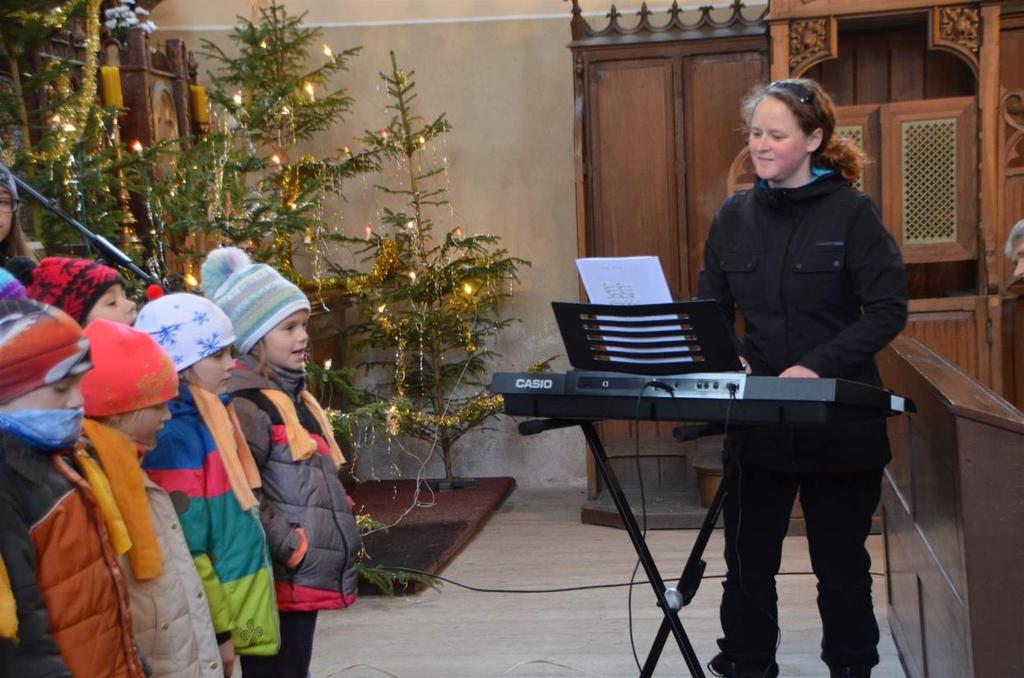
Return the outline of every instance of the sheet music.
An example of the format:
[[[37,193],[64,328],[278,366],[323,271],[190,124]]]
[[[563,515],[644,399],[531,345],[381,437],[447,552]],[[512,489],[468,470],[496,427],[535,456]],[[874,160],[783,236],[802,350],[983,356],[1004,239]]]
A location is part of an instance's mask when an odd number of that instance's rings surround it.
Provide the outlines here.
[[[632,257],[582,258],[576,260],[578,271],[591,304],[634,305],[668,303],[672,301],[670,292],[658,256],[637,256]]]
[[[576,261],[578,270],[590,303],[612,305],[635,305],[671,303],[672,299],[658,256],[627,257],[581,258]],[[656,354],[681,350],[677,348],[662,348],[652,347],[641,351],[650,357],[640,358],[612,357],[610,361],[641,363],[666,361]],[[672,322],[663,326],[652,326],[646,329],[653,331],[658,330],[683,331],[676,316],[647,316],[637,320],[664,320]],[[641,344],[658,340],[639,337],[615,337],[616,341]],[[677,356],[669,360],[676,362],[688,362],[692,359]]]

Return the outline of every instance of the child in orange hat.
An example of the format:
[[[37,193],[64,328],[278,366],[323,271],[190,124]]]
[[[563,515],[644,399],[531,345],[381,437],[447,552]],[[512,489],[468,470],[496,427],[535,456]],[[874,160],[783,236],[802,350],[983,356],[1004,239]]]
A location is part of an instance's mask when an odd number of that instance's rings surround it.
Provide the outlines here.
[[[112,492],[127,526],[133,544],[127,553],[126,575],[136,638],[151,667],[153,678],[220,678],[231,673],[223,667],[204,591],[180,526],[178,501],[143,473],[140,458],[156,445],[157,433],[170,417],[167,402],[178,395],[178,376],[172,360],[149,335],[128,326],[100,319],[91,323],[84,331],[91,347],[94,368],[82,381],[85,415],[84,432],[110,480]]]
[[[0,580],[0,676],[92,676],[104,678],[143,678],[143,667],[133,641],[124,577],[117,563],[114,541],[123,545],[127,537],[117,509],[104,499],[110,486],[92,460],[72,450],[81,432],[83,410],[80,383],[90,366],[89,345],[80,327],[62,311],[30,299],[0,299],[0,557],[6,566]]]

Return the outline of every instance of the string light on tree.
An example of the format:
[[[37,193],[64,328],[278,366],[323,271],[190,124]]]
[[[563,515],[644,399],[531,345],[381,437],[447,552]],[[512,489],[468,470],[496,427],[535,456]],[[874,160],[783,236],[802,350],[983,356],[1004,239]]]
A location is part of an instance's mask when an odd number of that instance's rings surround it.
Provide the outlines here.
[[[500,401],[489,396],[483,383],[488,361],[495,353],[486,347],[512,320],[502,316],[499,308],[524,261],[509,255],[492,235],[464,236],[460,224],[435,238],[434,214],[450,212],[445,184],[431,142],[444,136],[451,128],[443,114],[430,120],[412,111],[409,102],[415,98],[413,72],[400,69],[392,52],[391,72],[380,75],[387,94],[390,123],[364,135],[364,144],[390,159],[401,184],[381,188],[380,230],[373,240],[368,224],[364,237],[345,239],[355,251],[373,262],[369,271],[349,270],[345,288],[355,299],[364,319],[352,326],[359,347],[394,352],[394,360],[384,362],[367,357],[366,366],[386,370],[372,396],[396,403],[388,418],[390,426],[440,449],[447,480],[453,479],[457,443],[463,435],[500,410]]]

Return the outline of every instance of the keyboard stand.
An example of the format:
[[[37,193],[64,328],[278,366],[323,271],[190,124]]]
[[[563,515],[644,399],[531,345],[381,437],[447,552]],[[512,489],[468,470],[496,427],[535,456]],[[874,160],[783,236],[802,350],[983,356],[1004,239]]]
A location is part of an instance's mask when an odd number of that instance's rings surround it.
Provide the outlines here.
[[[735,465],[729,464],[698,534],[676,588],[667,588],[648,548],[641,529],[614,472],[610,467],[607,456],[593,420],[542,419],[522,422],[519,426],[520,434],[530,435],[553,429],[579,426],[584,434],[602,480],[610,492],[616,508],[653,590],[664,617],[640,674],[640,678],[649,678],[653,673],[670,633],[674,637],[692,678],[705,678],[705,674],[679,617],[679,610],[691,602],[700,584],[706,565],[702,557],[720,512]]]

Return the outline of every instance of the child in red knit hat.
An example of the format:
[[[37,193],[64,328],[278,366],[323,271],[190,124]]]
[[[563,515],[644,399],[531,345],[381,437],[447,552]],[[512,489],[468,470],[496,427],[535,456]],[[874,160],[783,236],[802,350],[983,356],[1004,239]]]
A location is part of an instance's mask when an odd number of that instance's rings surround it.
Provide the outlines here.
[[[100,318],[127,325],[133,324],[137,315],[136,303],[127,297],[124,279],[116,270],[92,260],[60,257],[47,257],[37,264],[26,257],[15,257],[6,264],[6,268],[24,285],[28,297],[58,307],[69,315],[83,327]]]
[[[125,568],[134,630],[139,646],[152,667],[152,678],[223,678],[232,668],[223,666],[202,584],[181,527],[179,515],[187,509],[188,497],[169,494],[142,472],[141,457],[156,445],[157,434],[170,417],[167,402],[178,395],[178,375],[172,360],[147,333],[99,318],[86,328],[94,367],[81,382],[85,413],[84,432],[110,481],[113,497],[125,520],[131,541]]]

